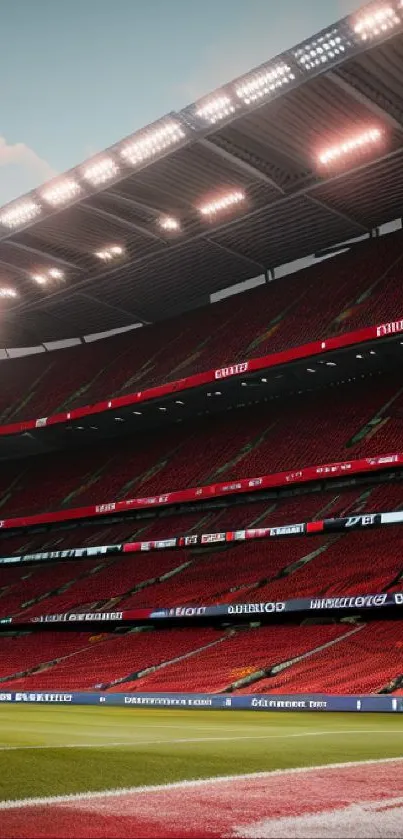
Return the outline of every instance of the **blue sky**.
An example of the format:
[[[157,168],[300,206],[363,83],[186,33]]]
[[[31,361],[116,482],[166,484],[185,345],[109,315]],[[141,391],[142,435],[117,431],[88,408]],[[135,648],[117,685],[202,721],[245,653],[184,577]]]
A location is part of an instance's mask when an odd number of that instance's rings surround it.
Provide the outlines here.
[[[280,52],[362,5],[356,0],[223,0],[0,0],[0,205],[37,186],[58,172],[62,172],[171,110],[176,110]]]

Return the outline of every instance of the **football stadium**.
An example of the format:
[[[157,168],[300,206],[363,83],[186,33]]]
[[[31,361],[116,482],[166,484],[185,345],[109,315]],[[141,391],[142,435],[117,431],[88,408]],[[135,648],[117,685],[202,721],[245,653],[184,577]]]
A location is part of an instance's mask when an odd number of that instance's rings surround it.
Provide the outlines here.
[[[0,839],[117,839],[121,837],[399,837],[403,822],[403,105],[403,0],[371,3],[180,111],[175,111],[0,209]]]

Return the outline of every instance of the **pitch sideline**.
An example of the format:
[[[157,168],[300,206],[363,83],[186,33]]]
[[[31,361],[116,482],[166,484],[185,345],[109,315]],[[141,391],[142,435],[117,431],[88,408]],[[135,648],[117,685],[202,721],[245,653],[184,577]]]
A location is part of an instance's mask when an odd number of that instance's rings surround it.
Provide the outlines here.
[[[262,772],[205,778],[181,781],[165,784],[120,788],[110,790],[92,791],[64,795],[0,801],[0,810],[16,809],[26,807],[44,806],[55,804],[63,804],[103,798],[118,798],[122,796],[185,789],[194,789],[236,781],[245,781],[309,773],[323,771],[341,770],[356,767],[403,763],[403,757],[395,757],[346,762],[333,763],[303,767],[295,767]]]

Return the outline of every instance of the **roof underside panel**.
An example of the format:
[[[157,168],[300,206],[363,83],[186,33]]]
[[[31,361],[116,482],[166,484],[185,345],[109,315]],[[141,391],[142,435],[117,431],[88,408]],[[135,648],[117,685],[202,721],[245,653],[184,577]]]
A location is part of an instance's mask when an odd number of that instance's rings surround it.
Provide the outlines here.
[[[230,248],[236,248],[239,253],[258,259],[268,267],[275,266],[312,253],[328,244],[333,244],[342,241],[351,234],[351,223],[334,214],[319,203],[312,203],[306,196],[292,198],[260,212],[249,219],[238,222],[229,229],[217,234],[216,239],[219,243]]]
[[[207,302],[212,293],[255,276],[277,266],[354,237],[402,214],[403,188],[403,32],[395,36],[318,73],[298,78],[303,80],[259,107],[243,108],[227,121],[190,134],[192,140],[137,170],[127,167],[118,181],[105,184],[91,194],[87,188],[77,204],[39,219],[18,232],[3,231],[0,243],[0,284],[14,286],[20,298],[1,301],[0,344],[12,346],[55,340],[120,327],[136,321],[150,322],[181,313]],[[383,131],[380,147],[365,149],[334,169],[319,168],[318,152],[374,125]],[[235,189],[245,194],[243,203],[207,219],[199,207]],[[31,276],[58,267],[64,275],[53,284],[39,287]],[[122,258],[106,263],[96,253],[114,244],[123,248]],[[173,217],[181,228],[176,232],[164,230],[160,223],[163,216]]]

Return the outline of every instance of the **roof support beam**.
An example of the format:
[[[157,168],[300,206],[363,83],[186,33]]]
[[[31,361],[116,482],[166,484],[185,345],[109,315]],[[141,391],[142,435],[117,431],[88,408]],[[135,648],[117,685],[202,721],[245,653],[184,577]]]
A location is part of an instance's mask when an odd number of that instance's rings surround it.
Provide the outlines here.
[[[24,268],[22,268],[10,262],[0,259],[0,265],[6,268],[8,268],[12,270],[16,275],[20,274],[29,278],[31,278],[32,274],[33,273]]]
[[[133,322],[137,322],[145,325],[149,325],[152,323],[146,320],[142,317],[141,317],[136,313],[128,310],[122,307],[111,304],[95,296],[89,294],[85,292],[78,292],[76,296],[81,297],[95,304],[116,312],[123,314],[127,317],[135,319]]]
[[[2,242],[2,247],[8,247],[21,250],[39,257],[48,260],[54,264],[62,266],[62,267],[76,271],[81,271],[85,270],[81,268],[75,263],[73,263],[60,257],[39,249],[24,244],[13,239],[8,239]]]
[[[280,194],[283,194],[283,190],[274,180],[251,164],[238,158],[230,152],[217,146],[211,141],[207,139],[201,139],[197,143],[219,157],[237,168],[253,180],[257,180],[269,186]]]
[[[227,253],[231,256],[248,264],[253,266],[265,275],[266,275],[267,271],[267,267],[261,263],[241,253],[210,238],[206,238],[205,241],[209,244]]]
[[[325,202],[316,198],[312,195],[306,193],[306,198],[312,203],[313,203],[349,224],[353,225],[359,230],[366,233],[370,232],[370,228],[366,227],[363,223],[359,221],[347,214],[331,206]]]
[[[156,208],[143,203],[131,198],[122,195],[111,190],[106,190],[102,194],[106,196],[111,198],[116,201],[131,208],[140,210],[142,212],[146,212],[154,217],[158,217],[161,215],[161,211]]]
[[[280,195],[285,195],[284,190],[269,177],[248,163],[238,160],[234,155],[216,146],[208,140],[200,140],[200,144],[208,148],[214,153],[218,154],[224,159],[236,165],[253,178],[258,179],[277,191]],[[330,207],[326,204],[309,196],[309,200],[323,207],[345,221],[354,225],[361,230],[367,232],[367,228],[361,223],[341,212]]]
[[[324,185],[333,183],[351,175],[367,169],[374,164],[373,160],[361,164],[349,170],[338,173],[327,179],[310,181],[300,188],[285,195],[281,195],[278,199],[269,201],[264,205],[248,213],[248,219],[254,218],[269,208],[275,209],[281,206],[285,206],[297,197],[309,196],[318,188]],[[203,231],[170,245],[169,254],[180,250],[201,239],[205,239],[221,231],[230,229],[240,223],[242,215],[217,225],[213,230]],[[95,283],[102,279],[111,277],[121,270],[121,264],[103,271],[99,274],[90,276],[75,284],[75,292]],[[140,265],[145,264],[152,259],[156,260],[165,256],[166,250],[162,249],[157,253],[149,254],[132,260],[130,264],[134,269]],[[376,162],[385,162],[403,154],[402,149],[398,148],[380,156]],[[23,304],[13,309],[23,312],[38,308],[40,304],[36,303]],[[65,289],[62,291],[58,290],[49,295],[47,299],[57,298],[60,294],[65,293]],[[326,206],[329,212],[333,211]]]
[[[160,243],[165,243],[165,241],[159,236],[143,226],[110,212],[93,206],[87,201],[79,204],[79,209],[91,214],[111,221],[139,234],[152,239]]]
[[[355,88],[353,84],[349,82],[337,72],[331,70],[326,76],[333,84],[346,93],[355,101],[370,110],[374,115],[393,128],[401,133],[403,132],[403,124],[399,121],[391,114],[377,103],[372,100],[369,95]]]

